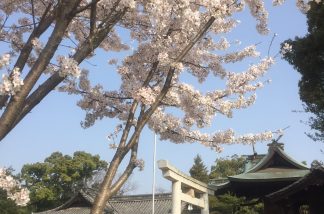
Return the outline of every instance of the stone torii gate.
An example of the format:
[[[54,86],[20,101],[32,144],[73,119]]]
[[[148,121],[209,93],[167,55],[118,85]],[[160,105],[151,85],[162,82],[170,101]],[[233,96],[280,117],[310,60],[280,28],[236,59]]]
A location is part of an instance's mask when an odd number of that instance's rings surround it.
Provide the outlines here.
[[[208,185],[193,178],[187,175],[171,165],[168,161],[164,160],[158,160],[158,166],[162,171],[164,177],[172,182],[172,214],[181,214],[181,202],[183,201],[196,206],[201,209],[201,214],[209,214],[208,195],[214,195],[214,189],[210,188]]]

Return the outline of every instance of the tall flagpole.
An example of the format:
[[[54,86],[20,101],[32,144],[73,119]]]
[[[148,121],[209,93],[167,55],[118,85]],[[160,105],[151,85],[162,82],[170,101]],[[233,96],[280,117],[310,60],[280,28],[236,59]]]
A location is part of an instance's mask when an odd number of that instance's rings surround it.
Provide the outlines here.
[[[154,143],[153,160],[153,175],[152,192],[152,214],[156,213],[155,212],[155,182],[156,172],[155,174],[156,170],[156,142],[157,142],[156,138],[156,134],[154,132]]]

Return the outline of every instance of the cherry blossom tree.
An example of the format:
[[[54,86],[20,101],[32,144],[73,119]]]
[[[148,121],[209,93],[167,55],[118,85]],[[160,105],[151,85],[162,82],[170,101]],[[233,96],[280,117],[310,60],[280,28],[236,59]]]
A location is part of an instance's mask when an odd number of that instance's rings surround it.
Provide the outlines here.
[[[92,126],[99,118],[114,118],[120,121],[115,130],[109,137],[114,140],[110,147],[116,149],[99,192],[95,200],[92,213],[101,213],[108,199],[117,192],[136,167],[143,167],[144,162],[136,157],[140,135],[145,125],[158,134],[161,139],[176,143],[197,142],[221,152],[221,145],[239,143],[249,144],[272,138],[272,131],[266,131],[262,133],[237,136],[231,129],[204,134],[201,129],[210,126],[217,113],[232,118],[232,110],[249,107],[256,100],[255,91],[264,85],[260,79],[275,61],[268,56],[241,72],[233,72],[226,69],[225,64],[238,62],[251,57],[258,59],[260,55],[253,45],[234,51],[230,50],[231,42],[224,36],[239,23],[232,16],[247,7],[257,22],[257,31],[262,34],[267,34],[267,13],[262,0],[77,0],[2,0],[0,4],[0,41],[8,45],[10,51],[0,54],[0,69],[4,71],[0,85],[0,106],[2,110],[0,120],[0,140],[4,138],[46,95],[58,86],[63,91],[81,96],[78,105],[87,112],[82,126],[86,128]],[[133,52],[119,62],[113,58],[109,62],[116,65],[116,69],[121,79],[121,86],[114,90],[107,90],[100,84],[92,86],[88,77],[89,71],[78,67],[82,62],[91,59],[99,48],[105,51],[117,51],[128,50],[131,45]],[[182,81],[180,77],[184,73],[189,73],[202,83],[212,75],[224,81],[226,86],[207,92],[198,91],[194,86]],[[121,163],[126,158],[130,159],[119,179],[113,180]],[[119,29],[124,29],[135,43],[124,44],[123,38],[119,36]],[[302,0],[297,0],[297,5],[304,11],[308,9],[308,4]],[[275,0],[272,4],[279,5],[284,0]],[[72,48],[72,52],[68,53],[64,48]],[[181,114],[173,113],[172,109],[177,109]]]
[[[14,201],[17,205],[22,206],[26,206],[30,199],[29,198],[29,191],[25,188],[21,187],[20,183],[9,174],[8,175],[8,171],[4,168],[0,168],[0,189],[2,189],[6,191],[7,195],[8,198]]]

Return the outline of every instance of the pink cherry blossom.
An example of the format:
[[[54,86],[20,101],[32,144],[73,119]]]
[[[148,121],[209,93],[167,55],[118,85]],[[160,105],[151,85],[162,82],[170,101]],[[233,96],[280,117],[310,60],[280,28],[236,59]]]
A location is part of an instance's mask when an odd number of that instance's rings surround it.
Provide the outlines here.
[[[0,168],[0,188],[7,191],[7,197],[12,200],[15,201],[16,204],[20,206],[26,206],[30,199],[29,198],[29,192],[26,188],[22,188],[18,182],[12,176],[7,174],[7,172],[5,168]]]

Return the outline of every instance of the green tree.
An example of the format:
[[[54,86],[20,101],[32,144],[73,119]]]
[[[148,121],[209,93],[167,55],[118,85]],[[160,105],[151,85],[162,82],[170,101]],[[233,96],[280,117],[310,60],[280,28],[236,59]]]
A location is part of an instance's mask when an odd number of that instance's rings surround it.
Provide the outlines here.
[[[308,122],[310,126],[314,131],[314,133],[308,133],[308,136],[317,141],[324,141],[324,38],[324,3],[319,3],[311,2],[311,8],[307,13],[308,33],[303,37],[297,37],[293,40],[290,39],[282,43],[283,57],[286,60],[301,74],[301,78],[299,82],[299,92],[300,98],[304,103],[304,108],[306,112],[310,112],[314,114],[309,120]],[[288,49],[284,47],[289,47],[291,46],[291,50]],[[291,45],[287,46],[287,44]]]
[[[216,197],[211,197],[209,205],[211,210],[215,213],[230,214],[234,213],[237,214],[253,214],[262,213],[263,209],[263,204],[259,203],[255,200],[247,200],[243,197],[237,197],[229,193]],[[216,159],[215,164],[211,168],[211,172],[209,176],[210,179],[214,179],[227,178],[225,177],[243,173],[244,169],[245,161],[246,160],[243,156],[234,155],[229,158],[220,158]],[[248,207],[247,204],[252,204]]]
[[[43,211],[55,207],[64,203],[75,193],[86,185],[86,181],[92,177],[96,171],[106,169],[107,163],[99,158],[98,154],[94,156],[88,153],[78,151],[73,154],[73,157],[57,152],[53,153],[41,163],[39,162],[32,164],[28,164],[24,165],[21,171],[21,177],[26,183],[26,185],[30,192],[31,205],[34,211]]]
[[[200,156],[201,155],[197,155],[194,159],[194,163],[189,172],[191,176],[192,177],[196,179],[205,183],[208,183],[209,177],[207,168],[204,164]]]
[[[226,214],[256,214],[263,213],[263,204],[258,202],[257,200],[246,200],[246,198],[242,197],[237,197],[228,193],[221,196],[217,197],[215,201],[215,205],[211,208],[212,212]]]
[[[234,155],[230,157],[232,158],[220,158],[216,159],[215,163],[216,164],[211,167],[210,179],[225,178],[228,176],[239,174],[243,172],[244,170],[245,157],[239,157],[238,155]]]

